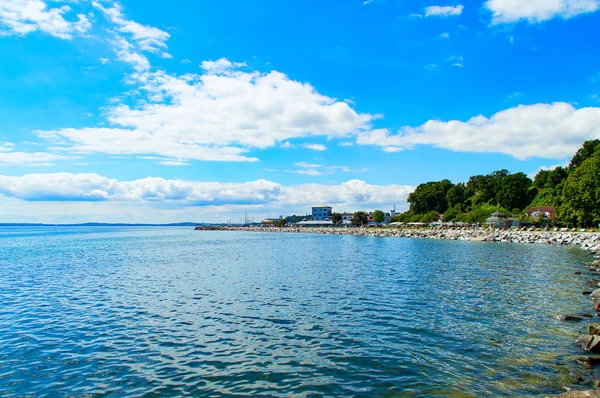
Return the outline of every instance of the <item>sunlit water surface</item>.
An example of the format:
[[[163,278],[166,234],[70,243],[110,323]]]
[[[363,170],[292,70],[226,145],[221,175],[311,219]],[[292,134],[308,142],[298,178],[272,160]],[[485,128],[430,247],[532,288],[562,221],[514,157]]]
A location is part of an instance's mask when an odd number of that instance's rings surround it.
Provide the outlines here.
[[[581,312],[591,306],[582,293],[586,277],[573,275],[588,258],[583,252],[562,247],[300,234],[201,232],[188,228],[45,227],[41,228],[0,228],[0,396],[51,396],[109,394],[116,396],[217,396],[221,395],[320,396],[376,396],[397,397],[539,395],[561,392],[581,369],[571,358],[580,353],[572,342],[585,326],[558,322],[556,315]]]

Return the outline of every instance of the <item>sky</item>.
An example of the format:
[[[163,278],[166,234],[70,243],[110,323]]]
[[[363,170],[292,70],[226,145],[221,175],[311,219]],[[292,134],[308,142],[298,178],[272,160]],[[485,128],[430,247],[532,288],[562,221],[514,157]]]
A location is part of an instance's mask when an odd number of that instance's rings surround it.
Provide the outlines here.
[[[585,140],[600,138],[600,0],[414,0],[266,1],[0,0],[0,222],[238,222],[245,212],[254,219],[310,213],[310,205],[329,204],[336,211],[407,209],[406,197],[418,184],[447,178],[454,182],[501,169],[533,175],[540,169],[565,165]]]

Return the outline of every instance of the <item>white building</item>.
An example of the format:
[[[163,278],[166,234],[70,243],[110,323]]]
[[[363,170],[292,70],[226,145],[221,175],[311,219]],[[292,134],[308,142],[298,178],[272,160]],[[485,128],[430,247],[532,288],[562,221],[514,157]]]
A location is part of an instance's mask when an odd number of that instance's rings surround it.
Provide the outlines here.
[[[318,206],[313,206],[312,209],[312,220],[315,221],[324,221],[329,220],[330,222],[332,215],[332,207],[328,206],[320,205]]]

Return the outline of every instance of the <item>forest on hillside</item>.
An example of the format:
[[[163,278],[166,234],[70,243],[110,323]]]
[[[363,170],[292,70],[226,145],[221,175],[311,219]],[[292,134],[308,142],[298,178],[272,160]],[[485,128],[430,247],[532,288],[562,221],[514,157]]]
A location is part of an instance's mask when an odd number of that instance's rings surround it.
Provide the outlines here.
[[[557,167],[552,170],[540,170],[532,181],[523,171],[512,174],[505,170],[495,171],[489,174],[472,176],[466,183],[461,182],[454,184],[448,179],[421,184],[408,196],[409,210],[395,217],[391,221],[408,222],[429,222],[438,220],[438,214],[444,214],[444,222],[465,222],[470,223],[483,222],[494,212],[499,211],[508,216],[517,217],[522,221],[549,222],[549,220],[528,220],[524,210],[534,207],[543,206],[555,206],[556,214],[553,223],[559,225],[588,227],[600,224],[600,140],[595,139],[584,143],[574,156],[567,167]]]

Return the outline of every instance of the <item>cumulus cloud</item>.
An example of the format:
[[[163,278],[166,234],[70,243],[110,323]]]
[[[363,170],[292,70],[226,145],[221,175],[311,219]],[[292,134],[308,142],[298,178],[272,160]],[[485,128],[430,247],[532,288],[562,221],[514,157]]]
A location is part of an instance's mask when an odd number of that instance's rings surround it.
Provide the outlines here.
[[[533,23],[537,23],[556,18],[568,19],[578,15],[595,12],[600,9],[600,0],[488,0],[483,6],[493,13],[492,24],[512,23],[523,20]]]
[[[64,4],[57,7],[49,7],[44,1],[38,0],[0,0],[0,34],[18,35],[22,36],[33,32],[40,31],[61,39],[72,39],[74,36],[83,34],[92,26],[85,14],[75,14],[76,20],[71,22],[72,16],[69,16],[69,20],[64,18],[68,14],[72,14],[71,6]]]
[[[489,118],[482,115],[476,116],[465,122],[456,120],[448,121],[431,120],[418,127],[404,127],[396,135],[385,129],[377,129],[358,136],[357,143],[364,145],[377,145],[383,147],[386,152],[397,152],[418,145],[430,145],[459,152],[476,152],[505,153],[521,160],[534,157],[562,159],[571,155],[578,149],[583,141],[600,137],[600,108],[593,107],[576,109],[569,103],[523,105],[496,113]]]
[[[281,209],[297,206],[309,206],[315,203],[327,203],[332,205],[355,206],[366,206],[405,202],[407,196],[414,188],[409,186],[393,185],[380,186],[372,185],[360,180],[351,180],[338,185],[306,184],[291,186],[283,186],[273,182],[262,180],[242,183],[201,182],[193,181],[171,180],[153,177],[130,181],[121,181],[94,174],[51,173],[47,174],[29,174],[17,177],[0,175],[0,196],[26,201],[101,202],[145,203],[160,207],[174,207],[246,205],[265,206]]]
[[[157,155],[180,159],[239,161],[253,161],[258,159],[243,154],[253,149],[271,147],[290,139],[320,136],[333,137],[347,137],[369,129],[373,115],[357,113],[348,103],[318,93],[311,85],[293,80],[284,74],[276,71],[265,73],[247,71],[243,63],[234,63],[224,59],[202,63],[205,73],[173,76],[161,71],[153,72],[147,71],[146,58],[133,62],[138,72],[135,77],[140,91],[147,99],[134,107],[124,103],[106,108],[106,115],[112,127],[67,128],[50,131],[37,131],[38,135],[56,144],[54,148],[83,153]],[[319,144],[305,144],[308,149],[323,151],[326,147]]]
[[[456,6],[430,6],[426,7],[425,12],[426,17],[436,16],[441,17],[456,16],[461,15],[464,8],[464,5],[458,5]]]

